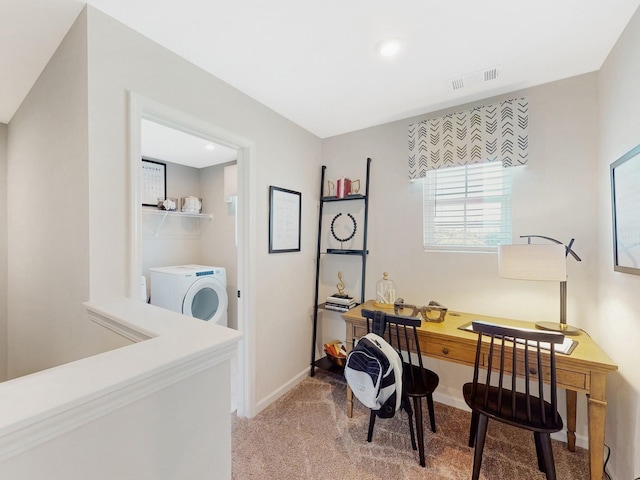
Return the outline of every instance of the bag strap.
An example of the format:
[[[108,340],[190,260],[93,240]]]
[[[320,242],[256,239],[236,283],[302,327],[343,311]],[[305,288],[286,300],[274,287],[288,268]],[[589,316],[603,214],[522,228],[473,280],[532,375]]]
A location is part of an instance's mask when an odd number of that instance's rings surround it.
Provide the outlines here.
[[[384,338],[384,333],[386,325],[386,313],[381,311],[374,311],[372,323],[372,332]]]

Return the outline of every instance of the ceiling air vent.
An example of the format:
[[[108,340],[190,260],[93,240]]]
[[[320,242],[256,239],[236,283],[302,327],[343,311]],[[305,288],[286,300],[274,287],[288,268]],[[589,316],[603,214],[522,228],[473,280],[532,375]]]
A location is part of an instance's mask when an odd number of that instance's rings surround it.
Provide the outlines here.
[[[464,87],[464,80],[461,76],[461,78],[454,79],[451,81],[453,90],[456,90]]]
[[[497,67],[493,67],[483,70],[477,71],[472,73],[466,74],[451,80],[451,85],[453,90],[456,90],[484,83],[495,79],[499,76],[499,71]]]
[[[484,71],[484,82],[496,79],[498,75],[498,71],[495,67]]]

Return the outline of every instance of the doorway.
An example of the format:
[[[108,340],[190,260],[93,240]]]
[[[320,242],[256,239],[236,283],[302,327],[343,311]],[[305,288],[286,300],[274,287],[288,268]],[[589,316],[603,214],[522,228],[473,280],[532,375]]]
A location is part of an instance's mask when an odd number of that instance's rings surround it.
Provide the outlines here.
[[[162,157],[155,160],[165,162],[167,170],[188,172],[200,168],[207,170],[205,182],[211,178],[213,169],[234,165],[230,155],[235,157],[237,172],[237,189],[231,197],[224,200],[225,214],[232,213],[234,222],[233,240],[236,245],[236,263],[230,266],[234,274],[236,287],[227,294],[237,308],[233,313],[234,320],[230,326],[243,333],[243,340],[239,343],[236,369],[232,381],[238,416],[251,416],[254,410],[252,378],[255,350],[249,347],[253,338],[253,326],[250,320],[252,308],[252,292],[250,263],[246,260],[253,247],[249,233],[251,199],[249,186],[253,147],[251,141],[218,128],[202,120],[185,114],[151,100],[132,93],[130,97],[130,122],[131,230],[130,298],[140,298],[140,281],[144,268],[148,267],[143,249],[145,235],[149,235],[147,215],[143,215],[141,161],[143,157]],[[172,144],[176,144],[180,135],[200,139],[203,149],[218,149],[220,166],[206,166],[194,167],[169,161],[169,148],[160,141],[152,146],[146,144],[148,139],[175,137]],[[215,257],[204,254],[200,257],[208,263],[215,262]],[[163,154],[154,153],[153,148],[160,148]],[[203,246],[202,253],[207,252],[207,248]],[[201,218],[197,222],[208,222]]]

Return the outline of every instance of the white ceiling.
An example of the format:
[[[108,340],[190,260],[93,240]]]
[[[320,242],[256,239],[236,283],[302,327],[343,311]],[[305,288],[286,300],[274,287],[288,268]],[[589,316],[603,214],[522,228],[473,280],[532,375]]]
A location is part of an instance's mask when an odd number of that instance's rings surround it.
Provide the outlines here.
[[[201,138],[154,122],[143,118],[141,122],[141,151],[143,157],[168,162],[186,165],[196,168],[201,168],[237,160],[237,151]]]
[[[323,138],[599,69],[623,29],[639,5],[640,0],[226,0],[88,0],[90,4],[206,70],[298,124]],[[77,0],[0,0],[0,122],[8,122],[84,4]],[[387,37],[400,37],[406,46],[396,58],[381,58],[375,52],[376,43]],[[467,82],[477,73],[496,66],[500,75],[494,80],[478,83],[453,91],[451,81],[464,76]]]

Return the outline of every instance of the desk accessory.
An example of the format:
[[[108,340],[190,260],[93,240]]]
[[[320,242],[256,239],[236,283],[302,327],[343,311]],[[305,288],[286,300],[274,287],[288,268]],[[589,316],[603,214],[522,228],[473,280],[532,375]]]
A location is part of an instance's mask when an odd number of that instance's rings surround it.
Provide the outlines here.
[[[560,281],[560,322],[536,322],[536,328],[561,332],[567,335],[577,335],[581,331],[576,327],[567,324],[566,315],[567,283],[566,258],[569,254],[578,261],[582,260],[571,248],[575,240],[572,238],[567,246],[563,245],[560,241],[549,237],[536,235],[524,235],[519,238],[528,238],[528,244],[512,245],[499,245],[498,252],[499,277],[524,280],[555,281]],[[550,245],[544,244],[531,244],[531,238],[541,238],[555,243]]]
[[[344,289],[345,285],[342,278],[342,272],[339,270],[338,275],[339,282],[336,285],[338,292],[326,298],[325,308],[331,310],[345,312],[357,305],[356,304],[356,299],[344,293]]]
[[[344,222],[340,222],[340,217],[344,214],[339,213],[332,219],[330,229],[332,235],[336,240],[340,242],[342,250],[342,244],[349,241],[355,236],[357,229],[357,223],[353,215],[347,212],[347,216],[350,221],[350,225],[348,221]]]
[[[388,272],[383,272],[383,278],[377,282],[376,291],[376,299],[374,302],[374,306],[378,308],[393,308],[396,297],[396,289],[395,284],[392,280],[388,278]]]
[[[404,309],[412,309],[410,316],[416,316],[420,314],[425,322],[439,323],[444,321],[448,310],[448,308],[441,304],[435,301],[430,301],[428,305],[422,306],[413,305],[404,303],[404,299],[400,298],[394,302],[394,313],[397,315],[407,315],[403,313]],[[436,317],[429,315],[433,312],[438,312]]]

